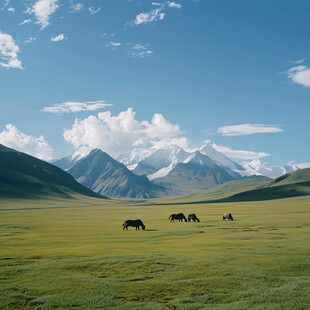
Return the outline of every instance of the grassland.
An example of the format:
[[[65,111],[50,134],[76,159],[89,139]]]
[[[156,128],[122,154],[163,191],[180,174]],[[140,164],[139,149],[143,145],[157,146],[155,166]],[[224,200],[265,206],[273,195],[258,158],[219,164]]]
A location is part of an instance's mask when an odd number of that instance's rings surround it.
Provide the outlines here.
[[[154,205],[122,200],[105,200],[93,198],[30,200],[0,200],[0,309],[310,309],[310,196],[291,198],[257,202],[183,204],[181,199],[174,205]],[[170,223],[167,218],[174,212],[197,213],[201,223]],[[146,226],[146,231],[122,231],[122,222],[127,219],[141,218]],[[225,212],[231,212],[237,221],[223,222],[220,216]]]

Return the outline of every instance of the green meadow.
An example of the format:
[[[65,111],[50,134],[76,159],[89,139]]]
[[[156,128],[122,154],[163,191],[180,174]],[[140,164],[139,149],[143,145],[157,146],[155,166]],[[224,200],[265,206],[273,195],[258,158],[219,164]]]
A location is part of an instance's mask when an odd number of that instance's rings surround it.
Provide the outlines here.
[[[165,204],[164,200],[144,202],[120,200],[105,200],[93,198],[57,199],[0,200],[0,309],[7,309],[296,309],[310,309],[310,196],[255,202],[209,203],[182,204],[182,198],[171,204]],[[170,223],[168,219],[170,213],[197,213],[201,223]],[[141,219],[146,226],[146,231],[136,231],[130,227],[128,232],[121,229],[125,219]],[[232,212],[235,222],[221,221],[224,212]]]

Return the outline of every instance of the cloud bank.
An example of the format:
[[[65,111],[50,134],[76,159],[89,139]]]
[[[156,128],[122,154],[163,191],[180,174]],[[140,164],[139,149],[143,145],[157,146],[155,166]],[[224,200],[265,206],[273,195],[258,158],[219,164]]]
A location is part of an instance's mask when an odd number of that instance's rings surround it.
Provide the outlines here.
[[[225,126],[218,128],[217,132],[223,135],[224,136],[238,136],[255,134],[260,133],[275,133],[282,132],[283,130],[277,126],[273,125],[255,124],[243,124],[241,125]]]
[[[155,114],[150,122],[146,121],[139,122],[135,118],[135,113],[131,107],[125,111],[121,111],[118,115],[113,116],[110,111],[99,113],[97,117],[93,115],[83,120],[75,119],[74,123],[70,129],[65,130],[63,134],[65,141],[72,143],[77,151],[75,155],[82,154],[86,154],[92,149],[99,148],[113,156],[117,156],[123,153],[129,152],[134,148],[159,148],[166,145],[174,144],[186,148],[187,146],[187,139],[182,136],[183,132],[177,124],[172,124],[164,118],[162,114]]]
[[[27,135],[18,130],[16,127],[8,123],[5,130],[0,133],[0,143],[6,146],[28,154],[37,158],[48,161],[56,158],[54,151],[51,146],[47,143],[42,135],[38,138],[30,135]]]
[[[57,114],[72,113],[87,111],[93,111],[104,108],[108,106],[112,106],[111,104],[107,104],[105,100],[100,100],[98,101],[77,102],[66,102],[58,104],[54,104],[56,105],[50,107],[46,107],[41,110],[43,112],[53,113]]]
[[[258,152],[242,150],[235,150],[230,148],[230,147],[225,146],[221,146],[214,144],[213,142],[212,147],[218,151],[223,153],[228,157],[232,159],[250,160],[257,159],[265,157],[270,156],[270,154],[262,152]]]

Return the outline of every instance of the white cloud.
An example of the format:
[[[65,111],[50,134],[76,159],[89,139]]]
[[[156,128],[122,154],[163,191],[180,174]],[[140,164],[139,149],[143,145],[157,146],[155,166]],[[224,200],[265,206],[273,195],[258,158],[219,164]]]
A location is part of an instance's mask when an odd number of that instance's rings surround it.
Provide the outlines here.
[[[141,50],[138,52],[134,52],[134,50],[131,54],[132,57],[135,57],[144,58],[152,55],[154,53],[150,50],[142,50],[141,52]]]
[[[106,46],[109,47],[115,47],[113,48],[121,46],[122,44],[119,42],[117,42],[111,41],[107,43]]]
[[[92,15],[97,14],[101,9],[101,7],[99,7],[96,9],[92,8],[94,7],[89,7],[88,10],[91,16]]]
[[[20,51],[19,47],[15,42],[11,35],[4,33],[3,34],[0,30],[0,60],[4,61],[5,62],[0,62],[0,65],[6,68],[14,68],[23,69],[21,61],[18,58],[18,54]]]
[[[62,41],[62,40],[66,39],[64,35],[65,34],[60,34],[56,36],[51,38],[51,41],[54,42]]]
[[[294,83],[302,85],[306,87],[310,87],[310,68],[309,68],[305,66],[297,66],[290,69],[286,72],[287,75]]]
[[[47,107],[44,108],[40,111],[58,114],[71,113],[73,113],[85,111],[93,111],[104,108],[108,106],[112,106],[111,104],[107,104],[105,100],[101,100],[97,101],[77,102],[66,102],[58,104],[53,105],[55,106]]]
[[[15,8],[11,7],[10,6],[7,10],[10,12],[15,12]]]
[[[59,6],[60,5],[57,5],[58,0],[39,0],[34,3],[32,7],[28,8],[25,13],[33,14],[36,16],[37,20],[36,24],[40,24],[41,26],[41,31],[49,25],[49,20],[52,14],[56,11]]]
[[[24,43],[31,43],[35,41],[37,39],[34,37],[30,37],[30,38],[24,41]]]
[[[165,13],[162,12],[163,8],[162,6],[160,7],[147,13],[145,12],[141,13],[137,15],[135,20],[134,23],[135,25],[144,24],[157,21],[159,20],[163,20],[165,16]]]
[[[178,125],[169,123],[161,114],[155,114],[150,122],[146,121],[139,122],[135,118],[135,114],[132,108],[128,108],[126,111],[122,111],[116,116],[112,116],[110,111],[99,113],[97,117],[93,115],[83,120],[76,119],[71,128],[64,131],[64,139],[68,142],[72,143],[76,149],[77,153],[84,154],[88,153],[92,148],[99,148],[114,156],[130,151],[136,147],[142,148],[149,147],[158,148],[165,145],[177,144],[182,147],[187,147],[187,139],[181,135],[183,134]]]
[[[9,5],[10,0],[4,0],[5,3],[4,4],[2,8],[2,10]]]
[[[140,44],[137,44],[133,46],[132,49],[139,50],[143,49],[144,50],[147,48],[145,46]]]
[[[300,64],[304,62],[305,60],[306,62],[306,58],[302,58],[304,59],[295,60],[291,60],[288,62],[295,64]]]
[[[150,45],[145,46],[141,44],[137,44],[133,46],[132,47],[130,51],[130,55],[133,57],[137,57],[144,58],[152,55],[154,53],[149,49],[148,48]]]
[[[243,124],[241,125],[225,126],[218,128],[217,132],[225,136],[235,136],[248,135],[260,133],[275,133],[284,131],[280,128],[274,125],[254,124]]]
[[[31,19],[25,19],[24,21],[18,24],[18,26],[20,26],[31,22]]]
[[[169,2],[168,5],[169,7],[174,8],[181,9],[182,7],[182,5],[173,1],[174,2]]]
[[[137,15],[135,19],[132,24],[137,25],[155,22],[159,20],[163,20],[166,14],[164,11],[166,7],[181,9],[182,5],[173,1],[165,1],[161,3],[157,2],[152,2],[152,5],[157,7],[157,8],[148,12],[143,12]]]
[[[51,146],[47,143],[42,135],[38,138],[30,135],[27,135],[18,130],[16,127],[8,123],[5,130],[0,133],[0,143],[6,146],[28,154],[47,161],[54,159],[56,156]]]
[[[79,12],[83,9],[84,5],[80,3],[76,3],[78,4],[71,4],[71,8],[72,10],[71,12],[75,13]]]
[[[212,147],[218,151],[223,153],[228,157],[234,159],[250,160],[257,159],[265,157],[270,156],[270,154],[263,152],[258,152],[242,150],[235,150],[230,148],[230,147],[225,146],[221,146],[214,144],[213,142]]]

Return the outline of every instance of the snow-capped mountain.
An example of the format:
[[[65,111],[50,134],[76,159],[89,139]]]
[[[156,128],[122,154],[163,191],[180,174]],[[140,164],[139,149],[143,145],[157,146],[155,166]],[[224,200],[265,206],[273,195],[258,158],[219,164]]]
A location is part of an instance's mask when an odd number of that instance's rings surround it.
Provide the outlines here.
[[[202,154],[206,155],[211,159],[219,163],[223,166],[230,168],[232,170],[236,171],[240,171],[244,170],[244,167],[228,158],[227,156],[220,152],[216,150],[210,145],[203,145],[199,150]]]
[[[134,148],[131,153],[122,154],[119,156],[118,156],[116,160],[125,165],[126,165],[129,170],[131,170],[135,169],[139,162],[140,162],[149,156],[157,150],[146,149],[142,149]]]
[[[255,175],[259,175],[266,176],[270,178],[276,178],[282,175],[299,170],[300,169],[305,168],[308,166],[303,167],[302,164],[300,166],[296,164],[288,163],[287,165],[281,166],[270,166],[266,163],[262,163],[259,159],[255,159],[250,162],[246,162],[242,163],[242,167],[243,166],[245,170],[243,174],[244,175],[248,176]]]
[[[91,189],[95,192],[110,197],[146,198],[154,198],[163,196],[168,194],[168,191],[164,188],[150,182],[146,176],[137,176],[124,165],[114,159],[106,153],[99,149],[95,149],[90,152],[90,154],[82,159],[72,168],[68,171],[78,182]]]
[[[159,149],[138,163],[137,167],[132,171],[138,175],[147,175],[150,180],[167,175],[177,164],[185,161],[191,154],[185,151],[178,146],[172,145],[173,146],[165,147]]]
[[[201,190],[205,190],[211,188],[229,181],[242,178],[239,174],[211,159],[206,155],[201,154],[199,151],[196,151],[186,159],[183,163],[179,163],[165,176],[154,180],[154,183],[170,189],[180,194],[191,193]]]

